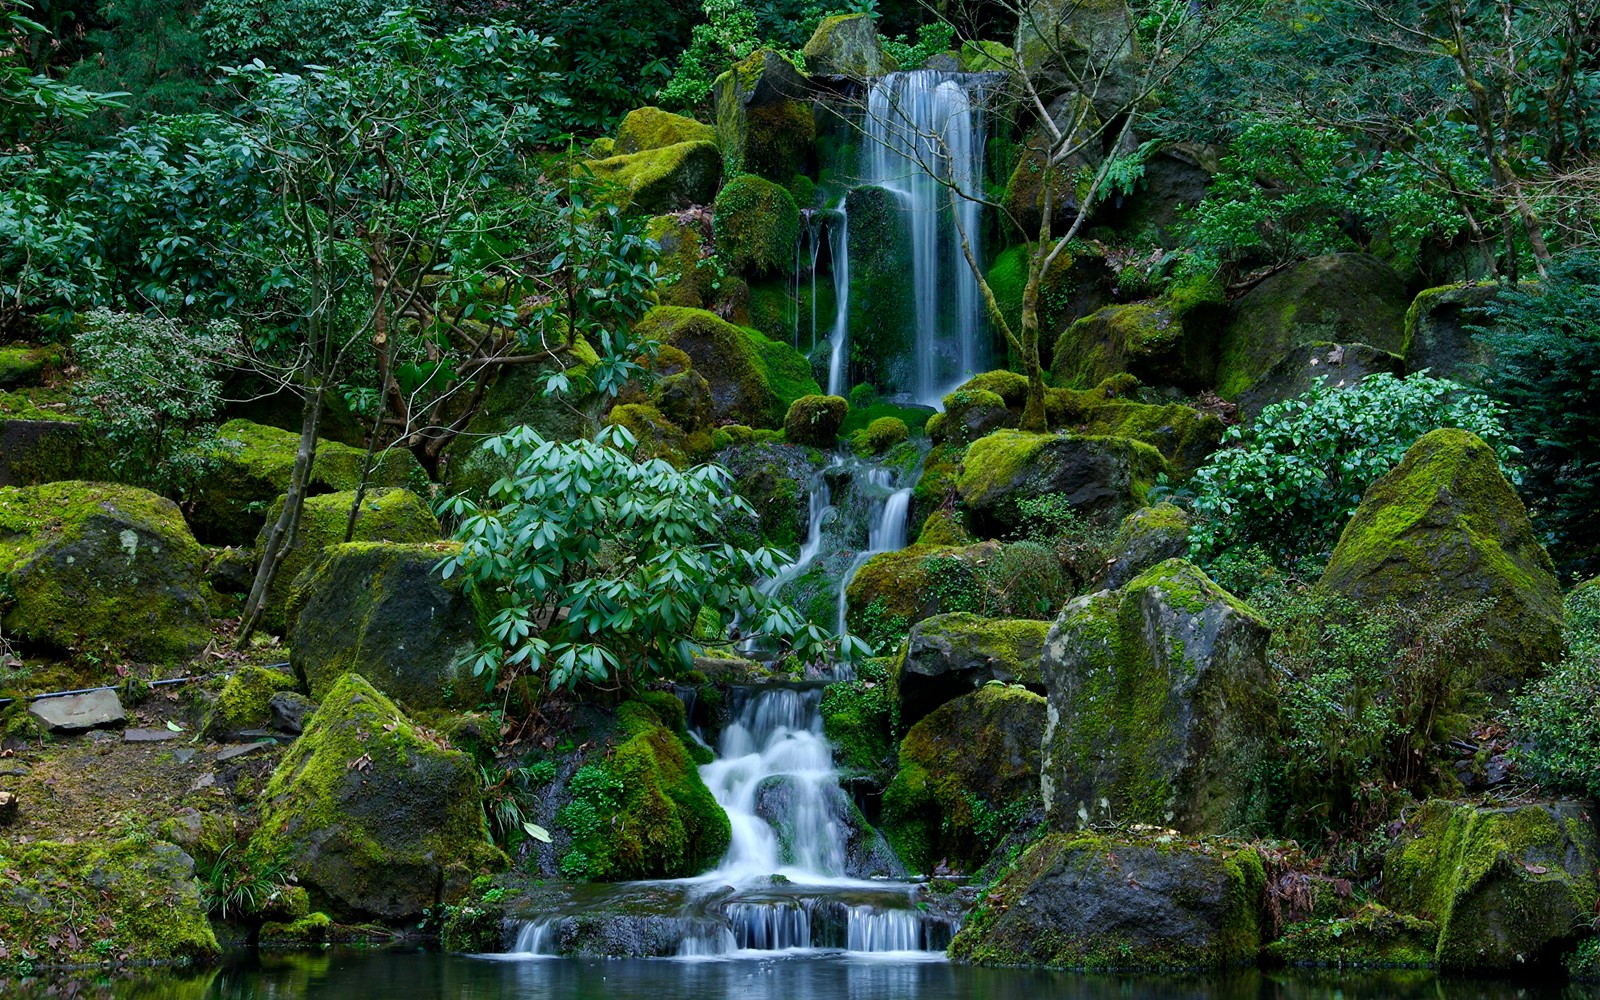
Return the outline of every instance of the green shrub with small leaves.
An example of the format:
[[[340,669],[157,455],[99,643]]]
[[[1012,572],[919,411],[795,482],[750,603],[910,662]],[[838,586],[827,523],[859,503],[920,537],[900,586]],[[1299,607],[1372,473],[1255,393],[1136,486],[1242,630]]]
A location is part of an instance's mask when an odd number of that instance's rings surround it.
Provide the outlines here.
[[[1513,729],[1527,738],[1519,759],[1530,774],[1552,791],[1600,799],[1600,583],[1591,583],[1575,590],[1566,601],[1567,650],[1559,662],[1517,699],[1512,719]]]

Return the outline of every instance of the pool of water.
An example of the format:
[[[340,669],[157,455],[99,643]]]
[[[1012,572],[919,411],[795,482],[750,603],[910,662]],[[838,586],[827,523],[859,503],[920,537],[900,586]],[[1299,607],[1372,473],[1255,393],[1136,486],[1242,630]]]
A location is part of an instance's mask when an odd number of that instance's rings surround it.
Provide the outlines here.
[[[1442,978],[1426,972],[1298,971],[1272,975],[1252,971],[1205,977],[1121,976],[965,967],[929,957],[825,954],[738,956],[707,960],[612,960],[475,958],[418,952],[333,951],[317,954],[270,956],[198,972],[150,972],[119,977],[17,981],[0,979],[0,997],[113,997],[122,1000],[268,1000],[303,997],[357,1000],[460,1000],[467,998],[527,998],[531,1000],[991,1000],[1141,1000],[1148,997],[1187,1000],[1411,1000],[1593,1000],[1600,987]]]

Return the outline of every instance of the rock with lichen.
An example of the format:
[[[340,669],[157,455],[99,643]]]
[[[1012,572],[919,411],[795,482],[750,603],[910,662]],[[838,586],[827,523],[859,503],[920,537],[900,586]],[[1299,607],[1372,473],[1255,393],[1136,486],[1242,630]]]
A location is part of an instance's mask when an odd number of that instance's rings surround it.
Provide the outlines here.
[[[1049,494],[1060,495],[1080,516],[1119,518],[1142,502],[1158,476],[1168,468],[1160,451],[1135,439],[1119,436],[1029,433],[1010,429],[996,431],[976,441],[967,449],[955,490],[967,510],[969,527],[982,537],[1001,537],[1021,527],[1027,519],[1022,503]]]
[[[1023,685],[1043,693],[1039,662],[1050,625],[1048,621],[991,619],[967,612],[953,612],[930,617],[914,624],[889,676],[902,726],[911,726],[942,704],[980,688],[991,681]]]
[[[1162,503],[1134,511],[1124,519],[1108,549],[1109,557],[1090,590],[1118,590],[1147,570],[1169,559],[1185,555],[1188,551],[1189,517],[1184,510],[1171,503]]]
[[[811,104],[810,82],[787,57],[769,48],[761,48],[715,79],[712,89],[717,133],[728,175],[756,174],[779,183],[788,183],[795,175],[808,173],[815,154],[816,125]]]

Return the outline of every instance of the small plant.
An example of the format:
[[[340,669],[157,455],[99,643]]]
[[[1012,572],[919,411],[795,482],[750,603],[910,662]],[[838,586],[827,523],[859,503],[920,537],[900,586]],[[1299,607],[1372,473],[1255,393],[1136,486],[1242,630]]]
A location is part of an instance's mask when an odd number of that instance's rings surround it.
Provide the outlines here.
[[[1526,736],[1525,748],[1517,754],[1522,765],[1549,790],[1587,797],[1600,797],[1600,584],[1592,584],[1576,589],[1566,601],[1566,626],[1567,648],[1561,660],[1517,699],[1512,720],[1513,729]]]
[[[229,843],[208,863],[201,866],[200,879],[202,899],[208,910],[222,919],[259,917],[277,903],[294,882],[284,855],[266,855],[252,847],[241,848],[235,843]]]
[[[520,840],[525,832],[528,821],[524,811],[523,795],[537,780],[532,767],[494,767],[479,765],[482,788],[482,797],[491,832],[497,843],[511,844]]]

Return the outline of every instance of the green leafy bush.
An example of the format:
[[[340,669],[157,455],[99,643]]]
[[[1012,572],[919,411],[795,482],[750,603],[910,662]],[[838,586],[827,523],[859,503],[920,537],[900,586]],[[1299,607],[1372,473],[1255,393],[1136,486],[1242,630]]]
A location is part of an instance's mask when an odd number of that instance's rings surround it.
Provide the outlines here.
[[[1600,584],[1590,584],[1573,591],[1566,603],[1567,649],[1562,659],[1516,701],[1513,725],[1528,740],[1519,760],[1535,778],[1551,790],[1588,797],[1600,797]]]
[[[1434,429],[1451,426],[1473,432],[1497,450],[1509,477],[1516,481],[1515,471],[1504,463],[1517,454],[1500,425],[1505,409],[1481,393],[1453,382],[1415,375],[1403,380],[1383,372],[1348,388],[1333,388],[1324,381],[1300,396],[1265,408],[1252,424],[1229,429],[1224,446],[1192,478],[1194,523],[1189,534],[1192,556],[1206,565],[1234,547],[1257,545],[1281,566],[1292,566],[1303,558],[1328,553],[1369,485],[1396,465],[1417,438]]]
[[[921,69],[931,57],[951,49],[955,35],[955,29],[953,25],[943,21],[934,21],[919,26],[916,32],[916,39],[913,43],[905,35],[883,40],[883,47],[886,53],[896,60],[901,70]]]

